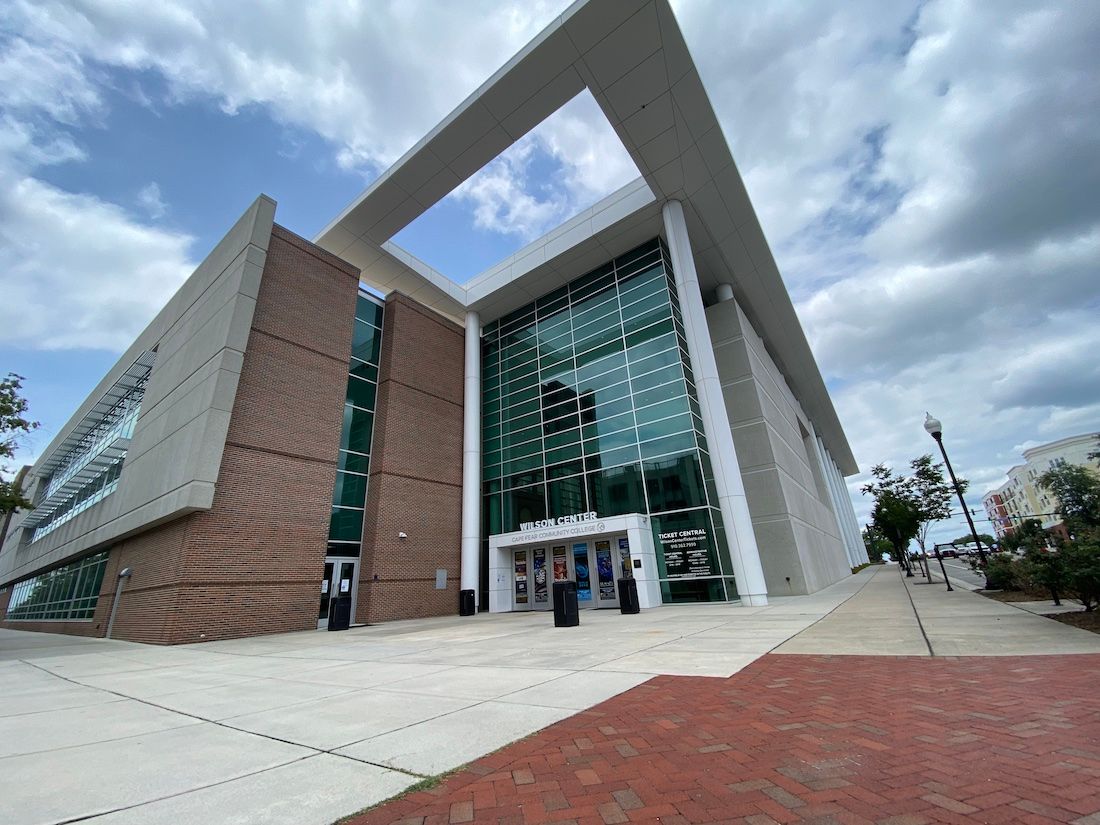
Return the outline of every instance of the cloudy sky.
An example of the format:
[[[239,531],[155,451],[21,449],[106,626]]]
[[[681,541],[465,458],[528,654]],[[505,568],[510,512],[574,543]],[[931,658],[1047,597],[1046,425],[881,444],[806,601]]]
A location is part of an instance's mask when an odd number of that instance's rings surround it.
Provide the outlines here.
[[[1100,428],[1100,51],[1100,5],[1085,0],[1049,2],[846,2],[677,0],[676,12],[863,470],[880,461],[899,466],[935,446],[920,427],[926,408],[942,418],[953,462],[973,483],[973,506],[1029,445]],[[565,2],[317,0],[305,5],[206,0],[9,2],[0,5],[0,372],[18,371],[41,427],[19,457],[31,459],[238,215],[261,190],[279,201],[279,221],[308,238],[557,14]],[[457,280],[464,280],[637,174],[586,92],[395,239]],[[941,540],[964,532],[961,517],[933,532]],[[870,508],[849,478],[860,520]]]

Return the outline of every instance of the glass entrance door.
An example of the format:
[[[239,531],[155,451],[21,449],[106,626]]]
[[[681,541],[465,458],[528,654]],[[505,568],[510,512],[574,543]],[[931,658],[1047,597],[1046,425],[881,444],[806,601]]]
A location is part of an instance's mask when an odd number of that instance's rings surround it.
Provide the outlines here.
[[[625,537],[616,537],[604,540],[575,542],[567,544],[523,548],[512,550],[512,562],[513,610],[552,610],[552,582],[570,580],[577,582],[578,608],[618,608],[617,580],[629,567],[629,556]]]
[[[326,629],[333,598],[340,596],[350,596],[352,600],[351,607],[351,614],[354,620],[356,605],[358,559],[352,558],[328,557],[325,562],[324,572],[321,587],[318,615],[318,629]]]
[[[595,572],[593,587],[596,607],[619,607],[616,583],[617,566],[612,551],[612,540],[598,540],[593,542],[590,552],[590,557],[593,563],[592,568]]]

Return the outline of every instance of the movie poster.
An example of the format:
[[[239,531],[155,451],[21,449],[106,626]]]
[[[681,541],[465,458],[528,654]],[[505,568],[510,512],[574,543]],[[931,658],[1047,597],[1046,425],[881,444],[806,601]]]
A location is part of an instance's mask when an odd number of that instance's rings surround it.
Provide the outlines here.
[[[611,551],[611,542],[607,540],[595,541],[595,550],[599,596],[600,601],[614,601],[616,597],[615,590],[615,567]]]
[[[592,598],[591,580],[590,575],[587,543],[575,543],[573,547],[575,576],[577,584],[577,594],[579,602],[589,602]]]
[[[556,546],[552,548],[553,578],[554,582],[568,580],[568,570],[566,552],[566,546]]]
[[[514,553],[515,587],[515,601],[517,605],[528,603],[528,588],[526,551]]]
[[[621,536],[618,540],[618,547],[621,560],[622,576],[625,578],[633,578],[633,572],[628,538]]]
[[[548,590],[546,556],[546,552],[545,548],[537,548],[533,552],[534,594],[534,600],[536,604],[543,604],[548,602]]]

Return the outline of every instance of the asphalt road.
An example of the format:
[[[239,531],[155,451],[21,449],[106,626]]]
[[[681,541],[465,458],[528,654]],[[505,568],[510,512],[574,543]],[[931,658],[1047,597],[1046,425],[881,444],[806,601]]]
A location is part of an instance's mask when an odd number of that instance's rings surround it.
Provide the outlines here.
[[[943,563],[948,575],[953,582],[961,581],[977,587],[984,587],[985,581],[984,576],[971,570],[966,559],[944,559]],[[934,558],[927,559],[934,580],[942,580],[938,561]]]

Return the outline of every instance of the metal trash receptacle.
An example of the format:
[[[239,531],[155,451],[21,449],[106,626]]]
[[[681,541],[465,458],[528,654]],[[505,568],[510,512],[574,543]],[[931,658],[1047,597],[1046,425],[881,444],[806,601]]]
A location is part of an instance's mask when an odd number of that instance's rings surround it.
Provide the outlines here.
[[[475,591],[471,589],[460,590],[460,595],[459,616],[470,616],[474,615],[476,611],[475,600]]]
[[[327,628],[330,631],[346,630],[350,627],[351,619],[351,595],[333,597],[330,601],[329,616]]]
[[[621,578],[617,581],[620,608],[621,614],[636,614],[640,613],[640,608],[636,578]]]
[[[579,625],[579,611],[576,582],[571,580],[553,582],[553,607],[555,627],[573,627]]]

